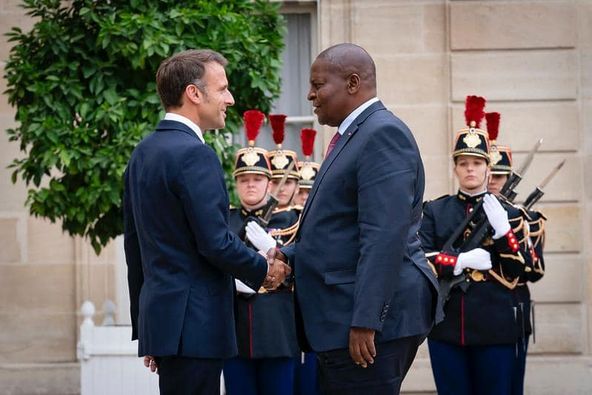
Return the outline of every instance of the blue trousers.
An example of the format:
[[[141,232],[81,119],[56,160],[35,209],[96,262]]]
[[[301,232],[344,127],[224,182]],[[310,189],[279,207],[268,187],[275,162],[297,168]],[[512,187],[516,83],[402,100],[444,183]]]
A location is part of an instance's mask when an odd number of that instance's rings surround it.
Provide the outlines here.
[[[507,345],[477,346],[461,346],[433,340],[428,340],[428,344],[433,374],[436,384],[438,395],[511,395],[512,382],[516,367],[516,351],[515,344]]]
[[[271,358],[249,359],[237,357],[225,361],[223,370],[227,395],[293,395],[294,387],[294,380],[295,358]]]
[[[524,391],[524,385],[525,371],[526,361],[528,346],[530,335],[528,335],[519,340],[517,346],[517,361],[512,382],[512,395],[523,395]]]
[[[318,377],[318,366],[317,357],[314,352],[303,353],[304,357],[304,362],[300,356],[296,358],[295,365],[295,382],[294,395],[320,395],[320,389]]]

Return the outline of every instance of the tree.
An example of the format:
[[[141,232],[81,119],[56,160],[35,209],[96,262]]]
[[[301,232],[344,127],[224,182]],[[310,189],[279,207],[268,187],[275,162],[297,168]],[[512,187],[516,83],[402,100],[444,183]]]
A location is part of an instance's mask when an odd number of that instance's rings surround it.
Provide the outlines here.
[[[274,99],[279,95],[284,22],[278,10],[279,5],[265,0],[113,0],[109,1],[75,0],[64,2],[57,0],[25,0],[22,5],[37,22],[29,33],[14,27],[7,35],[14,44],[5,68],[9,101],[16,109],[17,128],[6,130],[11,141],[19,141],[24,157],[15,159],[11,165],[13,183],[20,177],[30,186],[26,202],[32,215],[61,221],[63,229],[70,234],[88,237],[97,253],[111,239],[122,233],[122,175],[133,148],[145,134],[152,130],[162,115],[154,80],[155,73],[161,61],[174,53],[187,48],[211,48],[220,52],[230,61],[226,71],[237,104],[230,109],[225,130],[205,135],[218,154],[229,177],[234,151],[227,134],[240,128],[240,116],[246,109],[255,108],[268,112]]]

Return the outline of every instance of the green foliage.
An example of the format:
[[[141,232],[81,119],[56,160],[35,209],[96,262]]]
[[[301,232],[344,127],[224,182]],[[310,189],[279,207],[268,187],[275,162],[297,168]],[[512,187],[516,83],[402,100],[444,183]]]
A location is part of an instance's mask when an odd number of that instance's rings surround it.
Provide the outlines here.
[[[230,146],[228,133],[240,129],[240,116],[246,109],[255,108],[268,112],[274,99],[279,95],[279,78],[284,22],[278,11],[278,5],[264,0],[116,0],[106,1],[84,0],[23,0],[23,6],[37,22],[31,31],[24,33],[17,27],[6,34],[14,45],[5,68],[9,101],[16,108],[17,128],[6,130],[11,141],[19,141],[24,157],[12,161],[12,181],[16,182],[19,175],[30,187],[26,203],[33,215],[62,221],[62,228],[70,234],[88,236],[97,253],[109,240],[122,233],[122,175],[133,148],[145,134],[151,132],[163,114],[155,87],[155,72],[163,59],[181,50],[191,48],[211,48],[220,52],[230,61],[227,70],[231,90],[237,103],[230,109],[225,130],[206,134],[206,138],[219,155],[229,180],[235,147]]]

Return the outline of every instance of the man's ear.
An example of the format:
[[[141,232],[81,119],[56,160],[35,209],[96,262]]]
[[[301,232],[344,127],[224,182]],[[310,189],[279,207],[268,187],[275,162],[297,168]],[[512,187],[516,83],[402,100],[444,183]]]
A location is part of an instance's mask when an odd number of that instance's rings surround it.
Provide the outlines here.
[[[187,85],[184,91],[185,100],[186,99],[195,104],[199,104],[202,102],[203,94],[197,87],[196,85],[190,84],[188,85]]]
[[[357,73],[353,73],[348,76],[347,81],[347,87],[348,93],[353,94],[359,91],[360,89],[360,77]]]

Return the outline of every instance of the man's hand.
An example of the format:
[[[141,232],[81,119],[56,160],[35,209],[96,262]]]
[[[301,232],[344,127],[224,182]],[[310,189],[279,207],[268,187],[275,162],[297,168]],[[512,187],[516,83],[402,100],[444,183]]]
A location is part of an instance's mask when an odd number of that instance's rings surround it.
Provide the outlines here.
[[[364,368],[365,368],[370,364],[374,364],[374,357],[376,357],[376,351],[374,343],[375,330],[371,329],[353,327],[350,329],[349,344],[349,349],[350,355],[354,362]]]
[[[287,261],[284,255],[276,248],[270,248],[267,253],[268,271],[267,276],[263,285],[266,289],[271,290],[276,289],[285,279],[291,272],[291,267],[285,263]]]
[[[158,373],[158,367],[155,360],[153,356],[145,356],[144,359],[144,363],[145,367],[149,368],[151,372],[159,374]]]

